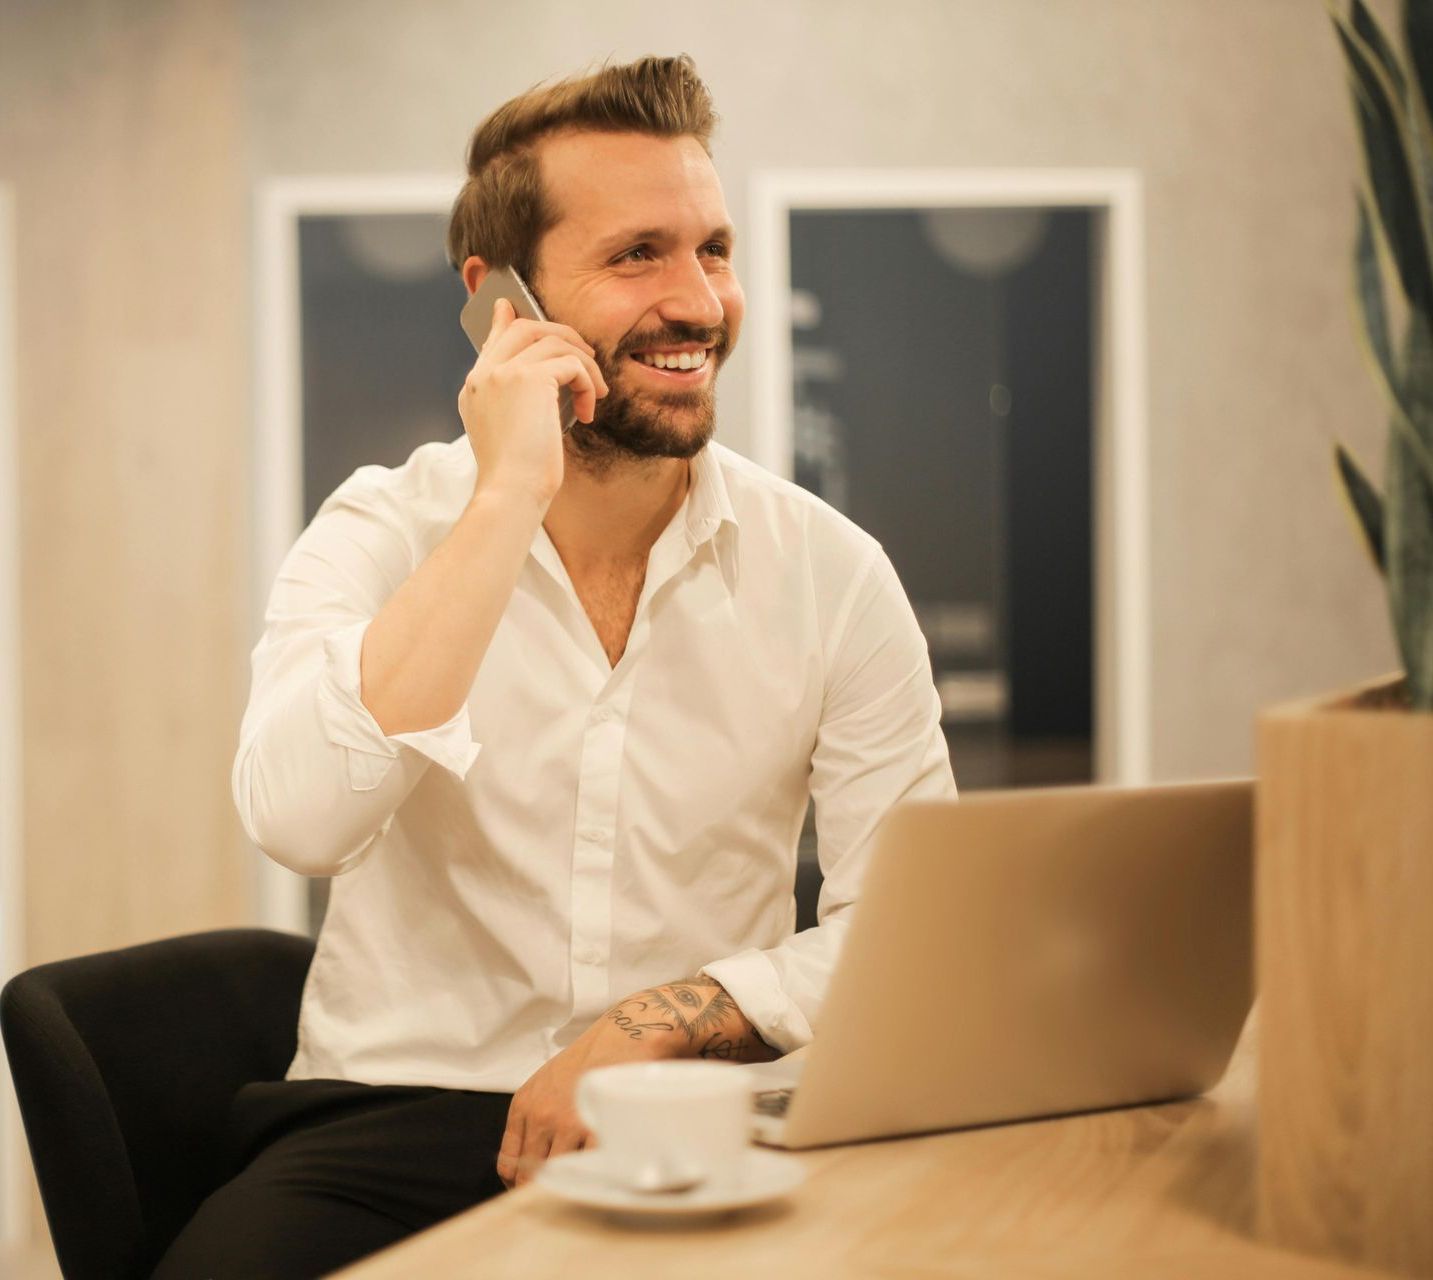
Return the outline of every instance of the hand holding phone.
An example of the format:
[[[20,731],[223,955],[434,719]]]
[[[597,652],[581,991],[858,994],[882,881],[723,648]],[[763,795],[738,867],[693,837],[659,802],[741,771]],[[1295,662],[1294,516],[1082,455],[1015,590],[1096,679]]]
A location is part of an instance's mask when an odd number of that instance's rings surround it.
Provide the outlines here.
[[[464,307],[461,323],[480,353],[459,394],[459,410],[478,464],[478,486],[516,488],[548,503],[561,485],[563,471],[561,433],[579,419],[591,421],[598,398],[607,394],[608,387],[595,361],[593,348],[571,327],[546,320],[516,274],[508,270],[506,280],[485,281]]]
[[[500,298],[507,299],[518,318],[546,323],[547,317],[519,274],[511,267],[491,270],[465,304],[460,315],[460,323],[479,355],[488,339],[496,301]],[[577,419],[572,393],[566,385],[559,391],[559,414],[562,432],[570,431]]]

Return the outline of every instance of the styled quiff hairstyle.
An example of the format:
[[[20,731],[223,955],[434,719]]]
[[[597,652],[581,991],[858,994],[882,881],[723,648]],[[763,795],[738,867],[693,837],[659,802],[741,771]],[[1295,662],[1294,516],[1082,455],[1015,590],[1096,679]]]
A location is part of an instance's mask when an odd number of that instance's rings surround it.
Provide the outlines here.
[[[446,244],[449,261],[458,271],[469,257],[476,255],[493,268],[512,266],[531,284],[539,240],[558,221],[558,212],[543,188],[535,145],[544,137],[565,129],[642,133],[663,137],[694,136],[710,155],[710,136],[717,120],[709,94],[689,55],[670,58],[647,57],[625,65],[605,65],[593,73],[534,88],[502,105],[476,128],[468,148],[467,179],[453,205]]]

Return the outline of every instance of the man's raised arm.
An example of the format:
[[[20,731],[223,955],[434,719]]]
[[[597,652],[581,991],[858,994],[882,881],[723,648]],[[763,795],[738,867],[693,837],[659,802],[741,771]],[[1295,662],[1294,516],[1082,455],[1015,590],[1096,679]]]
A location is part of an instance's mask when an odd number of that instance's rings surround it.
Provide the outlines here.
[[[359,483],[346,485],[328,502],[287,558],[271,597],[233,775],[235,802],[248,833],[275,860],[305,875],[335,875],[359,863],[431,762],[464,776],[478,753],[467,722],[466,700],[564,470],[557,390],[570,385],[579,415],[588,421],[606,387],[587,344],[568,326],[514,319],[510,303],[498,302],[492,332],[459,397],[459,408],[478,466],[473,497],[442,542],[415,568],[407,559],[407,542],[381,498]]]

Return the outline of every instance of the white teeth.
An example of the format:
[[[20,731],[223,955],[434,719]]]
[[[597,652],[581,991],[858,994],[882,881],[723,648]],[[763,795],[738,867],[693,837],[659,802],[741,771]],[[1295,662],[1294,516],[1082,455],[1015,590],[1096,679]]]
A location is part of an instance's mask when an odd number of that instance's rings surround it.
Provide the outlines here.
[[[637,358],[642,362],[660,369],[691,370],[702,368],[706,362],[707,351],[704,349],[693,352],[685,352],[665,354],[661,353],[640,353]]]

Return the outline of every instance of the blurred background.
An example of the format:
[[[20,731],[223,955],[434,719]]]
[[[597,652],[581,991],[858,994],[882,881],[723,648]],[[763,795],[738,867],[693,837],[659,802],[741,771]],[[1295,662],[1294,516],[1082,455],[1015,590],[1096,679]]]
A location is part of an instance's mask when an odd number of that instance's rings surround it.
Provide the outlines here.
[[[228,780],[263,595],[279,554],[326,494],[358,464],[400,462],[417,443],[462,432],[454,401],[472,354],[455,322],[464,290],[442,258],[442,233],[472,127],[494,107],[543,79],[649,53],[691,53],[723,117],[714,144],[750,298],[748,328],[719,385],[719,439],[815,489],[884,541],[930,640],[957,780],[967,787],[1251,772],[1254,717],[1263,706],[1375,676],[1396,666],[1381,594],[1332,483],[1334,437],[1380,469],[1381,409],[1354,336],[1349,290],[1357,153],[1339,58],[1321,0],[755,0],[697,10],[628,3],[324,0],[0,0],[0,880],[5,970],[175,933],[275,919],[275,891],[235,819]],[[1136,194],[1137,253],[1125,272],[1140,328],[1112,347],[1110,207],[1091,200],[999,199],[1000,174],[1119,172]],[[859,192],[872,173],[990,177],[978,208],[952,197],[863,209]],[[27,1233],[22,1158],[6,1111],[3,1236]],[[841,200],[771,212],[769,193],[815,169],[835,176]],[[1111,474],[1136,482],[1141,518],[1113,530]],[[1126,370],[1124,435],[1112,429],[1112,363]],[[1124,671],[1140,678],[1120,706],[1125,743],[1114,744],[1113,690]],[[1115,651],[1111,615],[1132,598],[1142,611]]]

